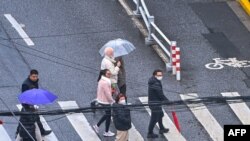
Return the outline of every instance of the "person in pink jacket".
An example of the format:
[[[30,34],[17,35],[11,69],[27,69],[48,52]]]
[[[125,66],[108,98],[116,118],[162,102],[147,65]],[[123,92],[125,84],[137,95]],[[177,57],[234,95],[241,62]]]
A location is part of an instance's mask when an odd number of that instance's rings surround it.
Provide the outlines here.
[[[112,74],[111,73],[108,69],[103,69],[105,70],[101,70],[98,80],[97,95],[97,99],[96,99],[99,104],[104,107],[108,107],[105,109],[105,113],[103,116],[96,125],[93,126],[93,127],[97,134],[98,132],[99,134],[99,127],[105,120],[106,122],[105,127],[105,131],[103,135],[107,137],[116,135],[113,132],[109,131],[110,121],[111,123],[111,106],[115,101],[112,97],[111,84],[111,82],[110,78]]]

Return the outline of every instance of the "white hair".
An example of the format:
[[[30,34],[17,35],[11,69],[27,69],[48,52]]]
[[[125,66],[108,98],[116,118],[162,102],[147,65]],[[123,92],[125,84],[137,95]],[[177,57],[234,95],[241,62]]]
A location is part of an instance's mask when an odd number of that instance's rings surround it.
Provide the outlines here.
[[[104,51],[104,54],[107,55],[109,51],[110,52],[113,52],[113,48],[109,47],[106,47]]]

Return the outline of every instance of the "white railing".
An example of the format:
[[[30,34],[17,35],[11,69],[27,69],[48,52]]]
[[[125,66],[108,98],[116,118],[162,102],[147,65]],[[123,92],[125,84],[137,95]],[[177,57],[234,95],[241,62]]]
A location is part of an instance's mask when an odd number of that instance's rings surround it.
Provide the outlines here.
[[[157,43],[161,48],[167,56],[169,59],[169,63],[166,64],[167,68],[167,70],[172,70],[173,74],[176,74],[176,67],[172,65],[175,64],[172,60],[175,59],[171,53],[171,47],[174,43],[176,47],[176,42],[174,41],[172,41],[166,37],[166,36],[155,23],[154,20],[154,16],[150,15],[144,0],[133,0],[133,1],[136,5],[136,10],[134,11],[133,12],[135,16],[139,16],[142,17],[143,20],[148,32],[148,34],[145,40],[145,42],[147,45],[151,45]],[[164,40],[162,41],[156,36],[156,33]],[[177,80],[180,80],[180,70],[178,75]],[[167,43],[168,47],[164,45],[164,42]]]

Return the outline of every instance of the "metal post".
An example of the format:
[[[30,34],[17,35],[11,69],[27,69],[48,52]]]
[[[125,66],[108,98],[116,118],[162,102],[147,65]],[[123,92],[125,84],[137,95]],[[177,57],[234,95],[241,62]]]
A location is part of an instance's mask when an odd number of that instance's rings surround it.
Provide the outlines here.
[[[176,78],[179,82],[181,79],[181,73],[180,60],[180,49],[178,46],[176,49]]]
[[[141,4],[140,0],[133,0],[136,5],[136,10],[133,11],[133,15],[135,16],[139,16],[137,17],[141,16],[141,14],[139,10],[139,8]]]
[[[154,23],[154,16],[149,16],[148,19],[149,26],[148,29],[148,37],[146,37],[145,41],[146,45],[152,45],[154,41],[151,37],[151,34],[154,33],[154,29],[151,24],[152,23]]]
[[[170,46],[171,52],[171,56],[170,59],[171,57],[172,67],[172,74],[175,75],[176,73],[176,41],[171,41],[171,48]]]

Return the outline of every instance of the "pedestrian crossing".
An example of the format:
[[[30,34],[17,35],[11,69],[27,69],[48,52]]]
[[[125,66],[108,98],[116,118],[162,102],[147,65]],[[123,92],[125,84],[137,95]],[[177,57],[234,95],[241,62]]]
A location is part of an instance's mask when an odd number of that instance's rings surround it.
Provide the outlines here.
[[[230,108],[233,110],[236,115],[244,125],[246,124],[250,124],[250,110],[246,104],[244,103],[229,103]],[[237,92],[229,92],[227,93],[221,93],[223,97],[224,96],[225,97],[240,96]]]
[[[11,138],[10,137],[4,128],[3,125],[0,125],[0,136],[3,141],[11,141]]]
[[[196,119],[203,127],[213,141],[223,141],[223,130],[222,125],[219,124],[216,119],[211,113],[208,108],[204,104],[200,103],[201,104],[187,104],[187,106],[190,110]],[[101,141],[102,139],[100,135],[99,135],[93,130],[92,125],[88,120],[83,113],[70,113],[65,115],[74,130],[82,141]],[[188,137],[184,134],[179,132],[173,122],[170,116],[164,111],[163,125],[171,130],[167,133],[163,135],[165,139],[171,141],[186,141]],[[228,105],[232,110],[232,111],[240,121],[244,124],[250,124],[250,110],[247,104],[243,102],[241,103],[231,103],[228,100]],[[141,141],[148,140],[142,137],[145,137],[147,133],[142,133],[138,130],[134,124],[132,124],[132,128],[129,131],[129,141]],[[0,125],[0,135],[1,141],[12,141],[15,139],[12,139],[14,133],[8,133],[5,128],[4,125]],[[64,110],[74,108],[80,108],[75,101],[57,101],[60,108]],[[183,100],[191,99],[195,98],[199,98],[198,94],[194,93],[190,93],[188,94],[181,94],[180,97]],[[52,132],[50,135],[44,137],[44,141],[58,141],[58,138],[55,133]],[[236,92],[225,92],[220,94],[224,97],[239,96],[241,95]],[[43,116],[40,116],[41,122],[42,120],[43,125],[46,130],[50,130],[51,129],[49,125]],[[140,103],[148,103],[148,97],[139,97]],[[144,107],[150,117],[151,113],[149,107]],[[21,109],[21,105],[16,105],[19,110]],[[147,125],[143,125],[147,129],[148,123]]]
[[[70,122],[80,137],[81,137],[82,141],[89,141],[87,140],[96,141],[100,141],[99,137],[97,135],[94,131],[91,126],[88,122],[85,116],[81,113],[75,113],[71,114],[67,114],[67,117]],[[74,101],[60,101],[58,102],[60,106],[63,110],[65,110],[75,108],[80,108],[76,105],[78,104]]]
[[[211,138],[215,141],[223,141],[223,129],[212,115],[209,111],[204,104],[200,103],[202,104],[189,104],[187,105],[190,109],[197,119],[203,126],[209,134]],[[181,95],[180,95],[183,100],[198,98],[198,95],[194,93],[189,93],[191,94]],[[203,108],[200,108],[201,107]]]

